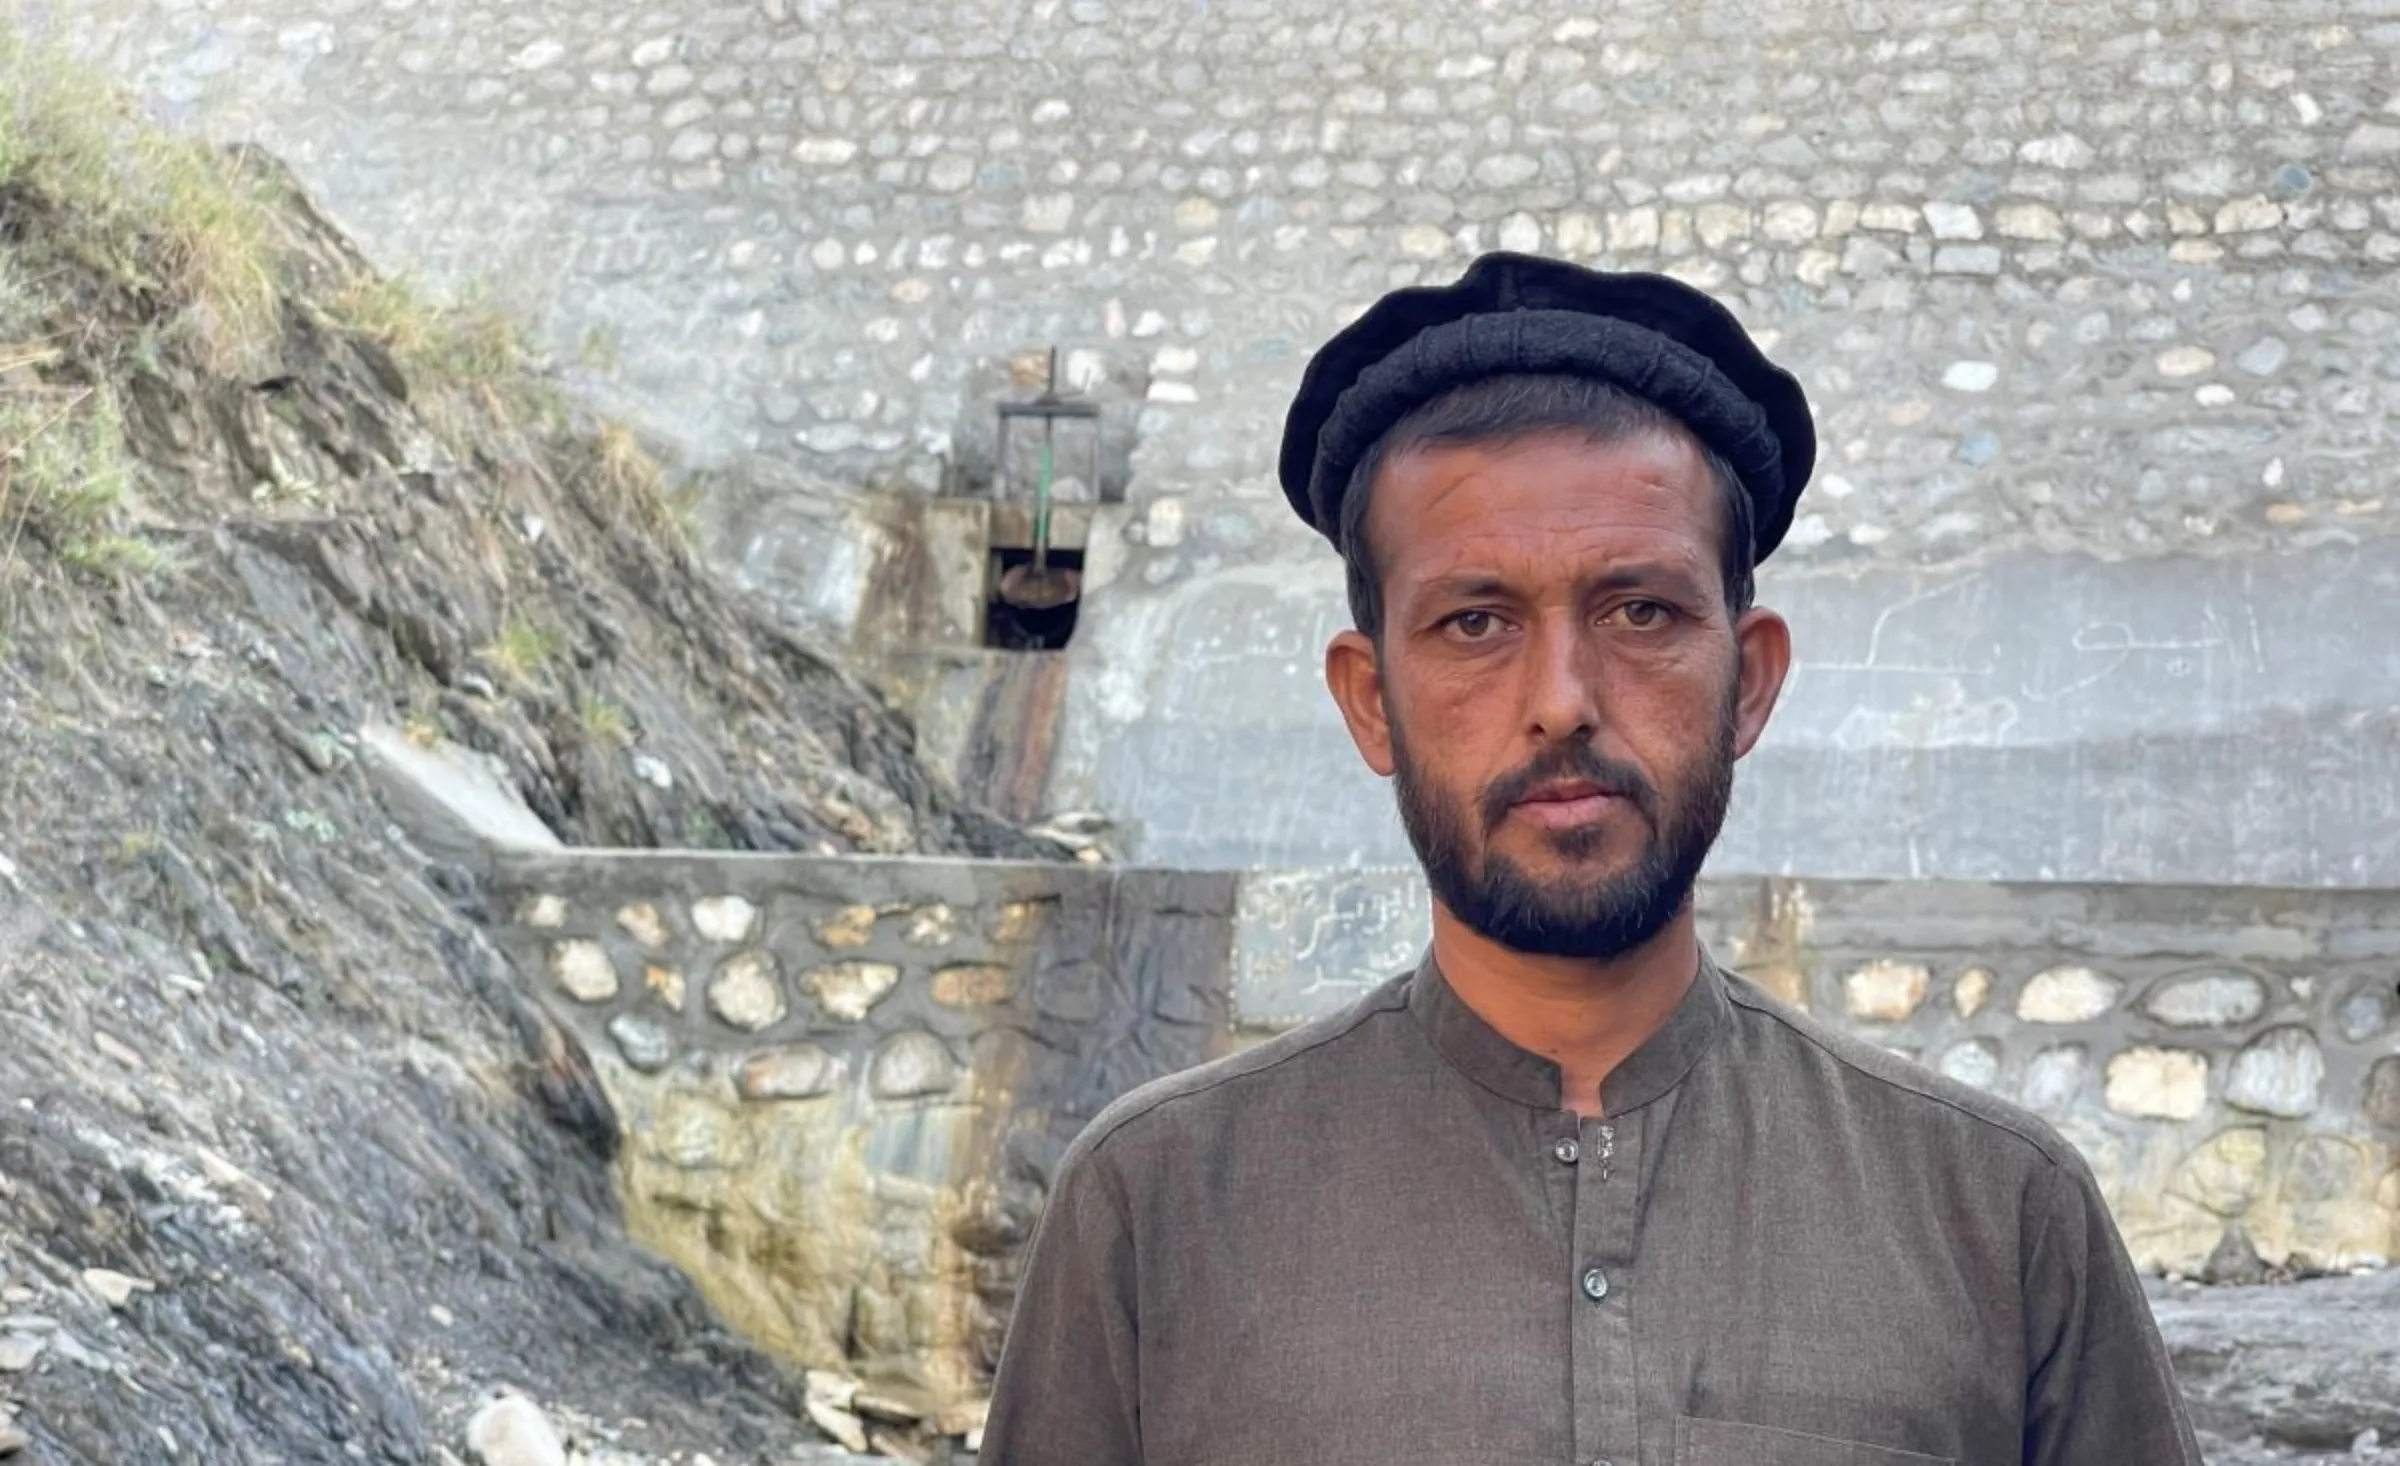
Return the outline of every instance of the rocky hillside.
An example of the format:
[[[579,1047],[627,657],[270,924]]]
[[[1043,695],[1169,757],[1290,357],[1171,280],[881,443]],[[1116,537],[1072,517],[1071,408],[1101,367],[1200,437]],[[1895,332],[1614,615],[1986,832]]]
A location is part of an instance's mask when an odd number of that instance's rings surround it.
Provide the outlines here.
[[[568,843],[1049,854],[944,792],[914,758],[909,730],[866,688],[714,586],[695,562],[663,475],[626,433],[571,413],[498,319],[429,308],[373,273],[267,159],[221,156],[147,132],[90,82],[10,42],[0,46],[0,1453],[48,1463],[434,1461],[465,1453],[465,1417],[495,1389],[523,1390],[567,1422],[589,1461],[791,1461],[803,1436],[786,1381],[710,1319],[683,1280],[626,1243],[607,1182],[614,1123],[575,1050],[520,996],[517,978],[479,934],[475,879],[418,849],[389,821],[357,759],[357,730],[377,723],[473,745],[506,765],[531,807]]]

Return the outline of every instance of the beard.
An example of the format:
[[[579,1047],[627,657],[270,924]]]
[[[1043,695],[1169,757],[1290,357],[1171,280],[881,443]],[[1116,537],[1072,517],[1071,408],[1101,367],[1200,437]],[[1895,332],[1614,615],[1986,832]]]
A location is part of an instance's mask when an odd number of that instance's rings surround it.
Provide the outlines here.
[[[1610,959],[1645,945],[1683,910],[1728,811],[1733,777],[1737,681],[1701,755],[1663,792],[1630,765],[1598,754],[1588,743],[1556,744],[1522,768],[1496,780],[1471,801],[1450,799],[1430,782],[1406,749],[1399,722],[1386,707],[1395,763],[1395,785],[1402,821],[1436,898],[1469,928],[1503,947],[1526,954]],[[1634,806],[1649,834],[1631,864],[1613,874],[1582,874],[1575,867],[1600,852],[1611,836],[1600,826],[1543,834],[1564,864],[1561,874],[1542,879],[1489,845],[1514,805],[1543,784],[1564,779],[1587,780]]]

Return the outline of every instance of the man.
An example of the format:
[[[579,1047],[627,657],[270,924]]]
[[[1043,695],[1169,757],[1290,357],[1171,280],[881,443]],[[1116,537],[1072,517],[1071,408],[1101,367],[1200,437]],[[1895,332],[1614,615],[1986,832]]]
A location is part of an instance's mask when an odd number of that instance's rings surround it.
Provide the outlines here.
[[[1795,1014],[1714,965],[1697,940],[1689,894],[1725,812],[1734,764],[1761,736],[1791,662],[1786,622],[1751,603],[1751,568],[1781,540],[1815,455],[1805,398],[1715,302],[1674,282],[1495,254],[1450,288],[1397,291],[1332,340],[1310,365],[1288,421],[1280,474],[1293,505],[1344,554],[1355,624],[1328,647],[1325,675],[1362,758],[1391,779],[1435,901],[1428,959],[1343,1013],[1125,1097],[1092,1123],[1063,1161],[1019,1294],[986,1436],[986,1466],[1392,1466],[1924,1466],[2179,1466],[2200,1461],[2165,1352],[2128,1259],[2084,1163],[2039,1120]]]

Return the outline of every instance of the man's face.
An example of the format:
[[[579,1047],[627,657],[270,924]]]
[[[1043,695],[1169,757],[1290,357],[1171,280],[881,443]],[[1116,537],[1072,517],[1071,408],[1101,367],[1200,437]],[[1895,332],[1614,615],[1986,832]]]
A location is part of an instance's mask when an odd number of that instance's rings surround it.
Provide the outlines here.
[[[1648,941],[1679,913],[1726,813],[1734,761],[1757,740],[1789,656],[1781,622],[1765,611],[1734,619],[1724,600],[1718,549],[1722,513],[1706,461],[1688,439],[1661,431],[1606,445],[1558,432],[1502,444],[1426,447],[1390,462],[1375,485],[1367,522],[1386,597],[1380,649],[1349,633],[1328,653],[1328,673],[1369,765],[1395,777],[1403,819],[1437,898],[1468,927],[1519,952],[1613,957]],[[1746,667],[1745,646],[1756,643],[1768,667]],[[1372,668],[1357,680],[1362,646]]]

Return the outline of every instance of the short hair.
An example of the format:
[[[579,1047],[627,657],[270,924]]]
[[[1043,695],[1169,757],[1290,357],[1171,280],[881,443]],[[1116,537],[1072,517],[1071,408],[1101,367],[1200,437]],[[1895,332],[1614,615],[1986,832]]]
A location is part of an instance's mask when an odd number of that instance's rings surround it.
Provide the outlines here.
[[[1754,593],[1754,509],[1749,493],[1724,457],[1700,441],[1684,423],[1650,401],[1598,379],[1571,375],[1515,374],[1486,378],[1454,388],[1409,412],[1379,437],[1354,468],[1341,504],[1339,547],[1345,561],[1348,597],[1355,626],[1368,636],[1380,639],[1384,609],[1380,575],[1367,532],[1369,502],[1374,482],[1385,467],[1420,447],[1507,443],[1550,431],[1579,435],[1596,444],[1620,443],[1649,433],[1664,432],[1694,443],[1708,468],[1724,513],[1720,563],[1726,604],[1736,616],[1750,607]]]

